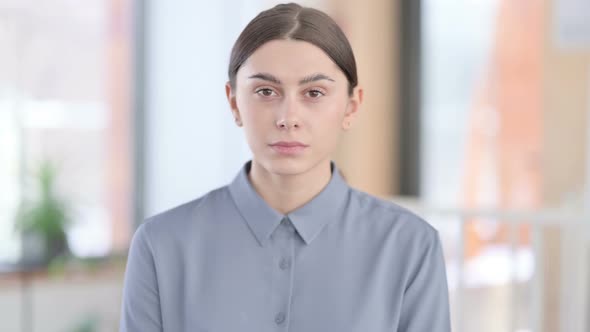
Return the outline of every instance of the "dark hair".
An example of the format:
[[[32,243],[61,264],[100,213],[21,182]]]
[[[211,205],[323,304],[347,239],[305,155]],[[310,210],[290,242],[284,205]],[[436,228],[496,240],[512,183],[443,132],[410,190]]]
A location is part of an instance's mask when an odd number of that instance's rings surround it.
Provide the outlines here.
[[[346,76],[349,84],[348,89],[349,96],[358,83],[355,58],[351,47],[344,33],[333,19],[323,12],[316,9],[301,6],[294,3],[280,4],[272,8],[259,13],[244,29],[233,46],[228,71],[230,85],[234,88],[237,73],[240,67],[251,55],[254,51],[267,42],[280,39],[288,39],[306,41],[320,48],[330,57]]]

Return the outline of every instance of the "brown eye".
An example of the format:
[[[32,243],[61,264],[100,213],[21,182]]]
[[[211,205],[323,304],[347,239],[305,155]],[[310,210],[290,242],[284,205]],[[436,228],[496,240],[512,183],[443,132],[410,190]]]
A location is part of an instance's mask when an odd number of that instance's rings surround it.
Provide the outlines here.
[[[272,97],[275,92],[271,89],[267,88],[263,88],[258,90],[257,89],[256,93],[262,96],[267,97]]]
[[[318,98],[324,95],[324,93],[319,90],[311,90],[306,93],[310,96],[309,97],[316,99],[314,98]]]

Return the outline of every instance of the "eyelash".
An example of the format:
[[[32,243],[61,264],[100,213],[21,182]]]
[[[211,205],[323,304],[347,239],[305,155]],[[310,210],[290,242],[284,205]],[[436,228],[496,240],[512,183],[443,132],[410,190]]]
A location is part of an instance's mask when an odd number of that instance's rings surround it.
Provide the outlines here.
[[[307,91],[306,90],[306,94],[311,93],[309,92],[314,93],[320,94],[315,97],[313,97],[309,96],[313,99],[316,99],[320,97],[325,96],[325,92],[321,91],[323,90],[315,89],[311,89]],[[269,96],[262,94],[262,92],[269,91],[276,93],[273,89],[269,88],[261,88],[257,90],[256,89],[255,93],[263,97],[272,97],[270,96]]]
[[[255,93],[263,97],[270,97],[272,96],[268,96],[261,93],[264,91],[270,91],[274,93],[276,93],[275,91],[269,88],[261,88],[257,90],[256,89]]]
[[[325,94],[323,91],[322,91],[318,89],[310,89],[312,90],[308,90],[307,93],[314,92],[314,93],[318,93],[319,95],[316,97],[311,97],[315,99],[316,98],[318,98],[326,95]]]

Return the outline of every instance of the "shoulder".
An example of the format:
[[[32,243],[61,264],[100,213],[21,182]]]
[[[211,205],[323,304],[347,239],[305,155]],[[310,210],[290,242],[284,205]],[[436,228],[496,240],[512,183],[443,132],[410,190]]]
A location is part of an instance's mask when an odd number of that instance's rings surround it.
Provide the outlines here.
[[[392,201],[377,197],[355,189],[352,192],[352,204],[356,204],[358,213],[355,219],[365,227],[370,227],[378,233],[384,241],[395,245],[395,254],[399,259],[400,265],[405,267],[409,277],[415,274],[424,264],[428,265],[439,266],[444,263],[442,252],[442,247],[438,230],[422,217],[408,209],[397,204]]]
[[[391,230],[396,236],[409,240],[433,242],[437,241],[438,235],[438,231],[427,221],[416,213],[389,200],[384,199],[356,189],[352,187],[350,204],[357,215],[357,219],[363,223],[378,224],[377,226],[386,228]]]
[[[207,219],[204,215],[211,215],[221,207],[225,206],[231,198],[227,185],[210,191],[205,194],[190,201],[183,203],[151,216],[145,219],[142,225],[138,228],[138,232],[143,228],[147,235],[152,238],[161,237],[161,235],[175,235],[179,236],[187,233],[187,230],[197,226],[197,224]]]

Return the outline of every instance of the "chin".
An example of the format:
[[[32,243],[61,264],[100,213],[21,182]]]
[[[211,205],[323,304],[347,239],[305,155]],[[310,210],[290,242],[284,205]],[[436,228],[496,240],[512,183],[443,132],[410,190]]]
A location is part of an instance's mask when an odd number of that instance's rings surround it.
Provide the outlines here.
[[[269,158],[259,162],[260,165],[269,172],[274,174],[283,175],[296,175],[307,172],[314,165],[311,161],[305,158]]]

